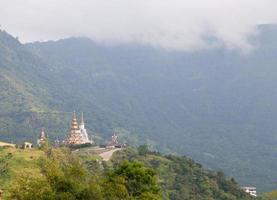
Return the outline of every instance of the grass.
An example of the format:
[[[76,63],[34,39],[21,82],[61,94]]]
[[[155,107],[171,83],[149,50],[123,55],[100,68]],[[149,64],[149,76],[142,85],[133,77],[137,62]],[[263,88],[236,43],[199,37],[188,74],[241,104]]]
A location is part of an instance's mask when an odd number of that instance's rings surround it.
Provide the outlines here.
[[[39,157],[40,157],[44,154],[42,150],[36,149],[22,149],[10,148],[4,147],[6,148],[0,148],[0,158],[2,158],[9,154],[11,155],[11,159],[8,162],[8,170],[0,175],[0,188],[5,191],[9,186],[11,180],[15,179],[18,173],[19,173],[23,170],[27,170],[34,171],[39,170],[38,168],[38,164],[37,162]]]

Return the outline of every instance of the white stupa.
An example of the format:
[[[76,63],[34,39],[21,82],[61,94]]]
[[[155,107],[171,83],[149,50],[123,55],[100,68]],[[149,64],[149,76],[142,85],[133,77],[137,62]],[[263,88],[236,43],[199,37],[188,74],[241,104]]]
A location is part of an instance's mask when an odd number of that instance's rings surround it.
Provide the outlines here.
[[[81,119],[79,127],[81,133],[84,143],[92,143],[92,142],[89,138],[87,132],[87,130],[86,130],[84,121],[83,112],[81,114]]]

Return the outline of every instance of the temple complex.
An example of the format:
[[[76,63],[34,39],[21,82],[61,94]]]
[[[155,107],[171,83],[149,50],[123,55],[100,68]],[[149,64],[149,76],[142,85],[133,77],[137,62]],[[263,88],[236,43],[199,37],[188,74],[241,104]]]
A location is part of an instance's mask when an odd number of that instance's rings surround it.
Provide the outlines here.
[[[70,127],[70,129],[69,133],[64,142],[66,146],[67,145],[77,145],[89,143],[93,143],[88,139],[88,135],[87,132],[85,128],[84,118],[83,117],[83,113],[82,115],[79,127],[78,122],[75,112],[74,112]]]

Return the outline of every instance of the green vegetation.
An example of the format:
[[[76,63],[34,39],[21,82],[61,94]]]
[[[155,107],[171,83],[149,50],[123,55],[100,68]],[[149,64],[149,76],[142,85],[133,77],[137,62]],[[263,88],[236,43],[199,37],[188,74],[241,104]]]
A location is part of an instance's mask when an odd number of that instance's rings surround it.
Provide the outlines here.
[[[124,162],[114,169],[107,169],[107,171],[95,172],[96,168],[85,167],[76,155],[71,154],[69,150],[65,149],[48,149],[42,156],[31,162],[37,167],[28,168],[23,163],[16,169],[21,168],[16,175],[10,176],[10,180],[6,191],[5,189],[7,199],[18,199],[22,200],[41,199],[62,199],[91,199],[95,200],[99,199],[149,199],[149,197],[156,199],[160,199],[159,188],[157,184],[154,170],[144,167],[143,164],[134,162],[132,163]],[[16,151],[12,153],[7,150],[11,155],[17,156],[22,155],[22,161],[27,162],[24,157],[24,153]],[[14,170],[15,165],[11,165],[9,169],[10,171]],[[28,151],[29,154],[35,151],[42,152],[38,150],[33,150],[32,152]],[[1,179],[4,175],[2,172]]]
[[[235,177],[243,186],[257,186],[258,191],[268,191],[276,189],[277,169],[276,152],[277,108],[276,81],[277,77],[276,40],[276,26],[264,26],[259,28],[261,34],[251,40],[258,46],[250,55],[243,56],[220,47],[198,52],[171,52],[149,47],[129,44],[114,46],[108,46],[97,44],[86,38],[71,38],[62,40],[28,44],[23,44],[5,32],[0,32],[0,139],[9,142],[21,142],[25,140],[36,140],[41,128],[45,127],[51,141],[57,138],[62,139],[67,132],[71,114],[61,112],[84,111],[88,132],[96,135],[95,139],[102,143],[110,137],[115,127],[121,141],[136,146],[146,143],[153,149],[163,152],[189,156],[211,169],[223,170],[229,176]]]
[[[0,178],[0,188],[5,190],[9,187],[10,181],[16,179],[18,173],[24,169],[25,170],[32,172],[37,171],[38,169],[36,162],[37,159],[41,157],[44,153],[41,151],[33,149],[26,149],[26,150],[11,148],[0,148],[0,165],[1,171]]]
[[[277,200],[277,191],[276,190],[271,192],[270,192],[263,195],[264,200]]]
[[[222,172],[216,172],[203,169],[200,165],[192,160],[185,157],[173,156],[174,155],[162,156],[161,154],[154,152],[140,153],[141,149],[145,149],[145,144],[136,150],[131,148],[124,151],[118,152],[113,156],[113,162],[115,166],[127,159],[130,162],[139,162],[144,163],[144,165],[155,170],[159,178],[159,184],[161,188],[163,199],[178,200],[184,200],[186,199],[190,200],[215,199],[226,200],[237,199],[241,200],[246,199],[252,199],[242,191],[234,179],[225,177]]]
[[[9,148],[2,148],[0,152],[1,159],[0,166],[6,166],[4,171],[0,175],[1,182],[0,188],[4,190],[4,199],[27,200],[38,199],[36,200],[80,199],[87,200],[91,199],[96,200],[150,200],[148,199],[157,200],[208,200],[248,200],[252,198],[244,193],[234,179],[230,179],[224,176],[223,172],[216,172],[203,169],[200,165],[188,158],[169,155],[165,156],[155,152],[148,151],[142,155],[138,154],[142,148],[135,149],[131,148],[116,152],[113,157],[111,162],[101,162],[98,157],[88,154],[79,153],[80,151],[72,153],[68,148],[50,148],[43,151],[38,149],[24,150]],[[89,152],[89,147],[84,149]]]

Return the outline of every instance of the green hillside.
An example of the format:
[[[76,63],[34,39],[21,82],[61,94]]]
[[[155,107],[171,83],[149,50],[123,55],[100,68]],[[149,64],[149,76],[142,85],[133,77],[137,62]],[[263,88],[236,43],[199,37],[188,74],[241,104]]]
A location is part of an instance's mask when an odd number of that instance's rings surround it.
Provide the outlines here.
[[[55,97],[55,86],[57,78],[48,65],[23,46],[19,41],[3,31],[0,34],[0,92],[1,96],[0,107],[0,125],[1,139],[16,142],[21,142],[24,140],[36,139],[39,129],[45,126],[51,131],[54,131],[57,135],[66,133],[65,128],[69,121],[64,121],[61,119],[70,120],[70,115],[63,116],[51,115],[41,113],[56,112],[55,107],[51,105],[51,103]]]
[[[273,55],[277,50],[274,46],[276,26],[260,26],[260,34],[255,38],[251,38],[256,49],[249,55],[242,55],[237,52],[228,51],[224,47],[197,52],[171,52],[133,44],[113,46],[107,46],[95,43],[88,38],[71,38],[53,42],[35,43],[26,45],[39,57],[48,59],[52,66],[56,66],[58,76],[70,79],[70,87],[87,101],[80,105],[80,110],[86,110],[88,117],[88,127],[107,137],[113,127],[121,127],[128,136],[127,140],[132,143],[142,142],[146,141],[156,149],[165,152],[173,152],[188,155],[210,168],[224,170],[228,174],[234,176],[244,185],[256,185],[260,191],[275,189],[276,171],[276,133],[277,127],[275,121],[277,114],[276,67],[277,61]]]
[[[84,111],[87,128],[90,134],[95,134],[102,141],[110,137],[114,128],[122,140],[134,145],[148,143],[156,150],[190,156],[210,169],[223,170],[228,175],[234,177],[243,185],[256,185],[259,191],[269,191],[276,188],[277,168],[276,156],[277,103],[277,74],[276,67],[277,61],[275,57],[277,38],[275,38],[277,31],[275,25],[259,26],[260,34],[250,39],[257,48],[250,55],[242,55],[237,52],[227,50],[223,47],[195,52],[173,52],[135,44],[111,46],[96,43],[87,38],[71,38],[55,41],[22,44],[3,30],[0,34],[0,132],[1,140],[18,142],[31,139],[35,141],[41,127],[45,127],[51,140],[55,138],[63,139],[67,132],[72,110]]]
[[[206,170],[192,160],[185,157],[171,156],[163,156],[157,153],[153,153],[129,148],[125,150],[117,152],[113,157],[112,162],[107,162],[99,163],[95,157],[88,154],[80,156],[65,149],[49,149],[44,152],[38,149],[24,150],[9,148],[4,149],[0,148],[0,173],[1,179],[0,186],[3,190],[5,195],[5,199],[19,199],[23,200],[30,199],[64,199],[65,197],[69,199],[82,199],[86,200],[91,199],[97,200],[104,199],[146,199],[195,200],[207,199],[224,200],[245,200],[252,199],[241,190],[235,180],[225,177],[223,173]]]

